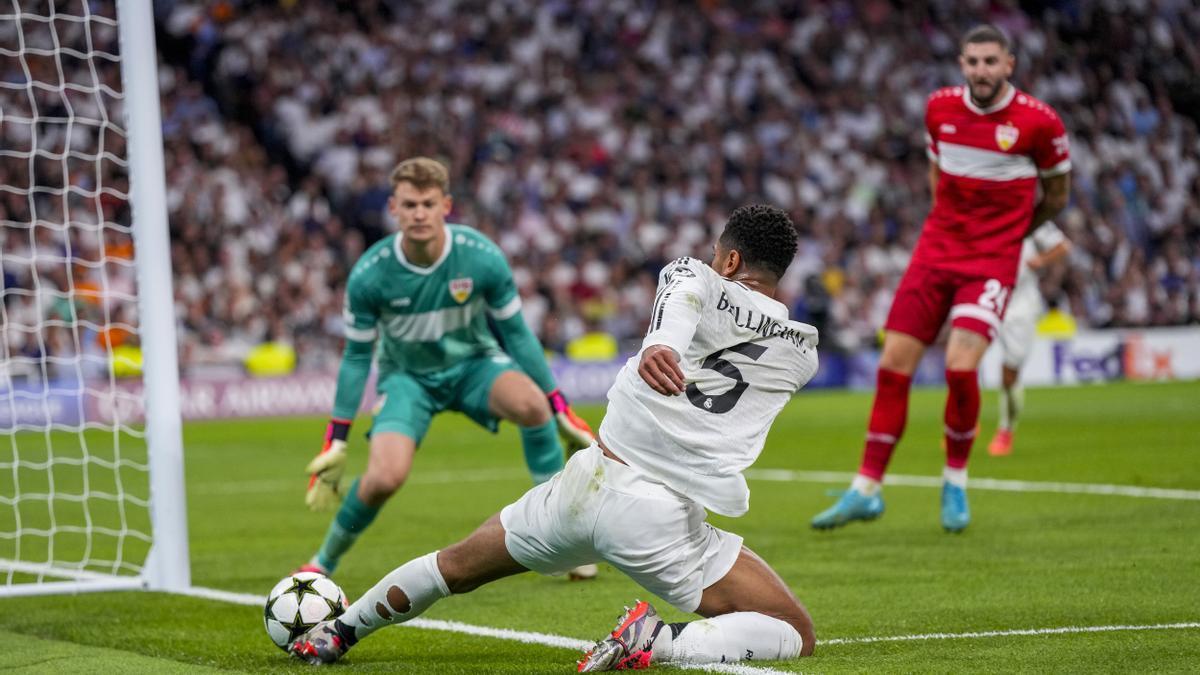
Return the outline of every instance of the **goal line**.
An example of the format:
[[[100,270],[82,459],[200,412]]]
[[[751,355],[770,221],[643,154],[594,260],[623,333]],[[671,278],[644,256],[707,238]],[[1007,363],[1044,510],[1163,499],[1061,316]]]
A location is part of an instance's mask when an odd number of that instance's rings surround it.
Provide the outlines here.
[[[140,590],[146,588],[146,580],[139,576],[123,576],[100,573],[88,570],[4,559],[0,559],[0,571],[12,574],[22,574],[41,579],[40,583],[16,584],[0,587],[0,597],[16,597],[33,595],[133,590]],[[61,579],[57,581],[45,581],[46,577]]]

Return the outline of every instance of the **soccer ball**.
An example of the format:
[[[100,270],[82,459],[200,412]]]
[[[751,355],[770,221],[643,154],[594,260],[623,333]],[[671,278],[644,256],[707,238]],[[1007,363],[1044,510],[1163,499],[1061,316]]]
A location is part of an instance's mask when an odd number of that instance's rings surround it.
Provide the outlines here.
[[[313,572],[297,572],[279,581],[269,593],[264,610],[264,626],[269,636],[277,646],[286,651],[293,642],[320,622],[333,619],[341,615],[350,604],[341,588],[326,576]]]

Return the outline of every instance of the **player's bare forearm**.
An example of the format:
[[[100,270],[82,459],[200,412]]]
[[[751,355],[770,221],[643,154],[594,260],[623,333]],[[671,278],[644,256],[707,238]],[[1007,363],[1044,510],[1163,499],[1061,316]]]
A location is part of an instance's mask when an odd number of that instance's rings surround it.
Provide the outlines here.
[[[1032,220],[1026,234],[1030,234],[1045,222],[1055,217],[1069,203],[1070,189],[1070,178],[1068,173],[1044,178],[1041,180],[1042,197],[1035,208]]]
[[[683,374],[678,364],[678,356],[672,348],[664,345],[652,345],[644,350],[639,364],[638,371],[639,376],[656,392],[668,396],[677,395],[683,392],[685,384]]]
[[[1069,240],[1064,240],[1052,248],[1030,260],[1029,267],[1035,270],[1040,270],[1065,258],[1071,249],[1071,244]]]
[[[936,198],[938,182],[940,177],[940,171],[936,162],[931,162],[928,175],[929,179],[930,189],[931,207],[936,204]]]

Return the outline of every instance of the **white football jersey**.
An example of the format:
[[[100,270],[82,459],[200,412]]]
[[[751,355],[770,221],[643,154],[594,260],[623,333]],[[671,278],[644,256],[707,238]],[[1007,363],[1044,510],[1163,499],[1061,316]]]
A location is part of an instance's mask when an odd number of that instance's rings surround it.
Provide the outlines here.
[[[605,444],[632,467],[720,515],[740,516],[749,509],[749,492],[742,472],[758,458],[773,420],[795,392],[811,379],[817,370],[817,331],[813,326],[789,320],[784,304],[721,276],[709,266],[693,258],[679,258],[661,271],[649,329],[641,350],[653,345],[666,345],[680,355],[679,365],[685,377],[686,393],[669,397],[653,391],[637,373],[641,352],[628,360],[608,393],[609,406],[598,433]]]
[[[1030,235],[1023,242],[1017,278],[1006,315],[1006,319],[1016,310],[1022,317],[1031,312],[1040,316],[1044,309],[1038,285],[1038,273],[1029,267],[1028,263],[1032,258],[1057,246],[1066,239],[1064,233],[1050,220],[1041,225]]]

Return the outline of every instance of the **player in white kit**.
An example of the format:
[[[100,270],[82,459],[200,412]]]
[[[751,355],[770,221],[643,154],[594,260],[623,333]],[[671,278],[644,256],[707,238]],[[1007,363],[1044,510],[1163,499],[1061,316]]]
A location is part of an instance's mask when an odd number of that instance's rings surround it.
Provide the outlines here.
[[[681,257],[663,269],[642,350],[627,362],[609,392],[609,405],[596,443],[572,456],[562,471],[489,519],[465,540],[397,567],[354,603],[338,620],[319,624],[292,645],[290,653],[313,664],[334,662],[359,640],[385,626],[413,619],[439,599],[524,571],[557,574],[581,564],[606,561],[676,608],[706,617],[699,621],[666,625],[647,601],[628,609],[613,632],[585,654],[578,664],[579,672],[649,667],[652,662],[720,662],[795,658],[813,653],[815,636],[810,615],[780,577],[737,536],[706,523],[706,510],[737,517],[749,510],[749,491],[742,472],[757,459],[774,418],[797,390],[810,380],[817,368],[817,332],[812,326],[789,320],[786,306],[771,298],[797,247],[794,225],[782,210],[760,204],[736,209],[715,246],[712,265]]]
[[[1034,338],[1037,323],[1047,309],[1039,288],[1038,275],[1050,265],[1065,257],[1070,252],[1070,242],[1053,222],[1047,221],[1037,228],[1023,243],[1018,275],[999,334],[999,342],[1003,355],[999,426],[988,447],[989,455],[1000,456],[1011,454],[1014,429],[1024,402],[1024,391],[1019,382],[1020,370],[1027,358]]]

